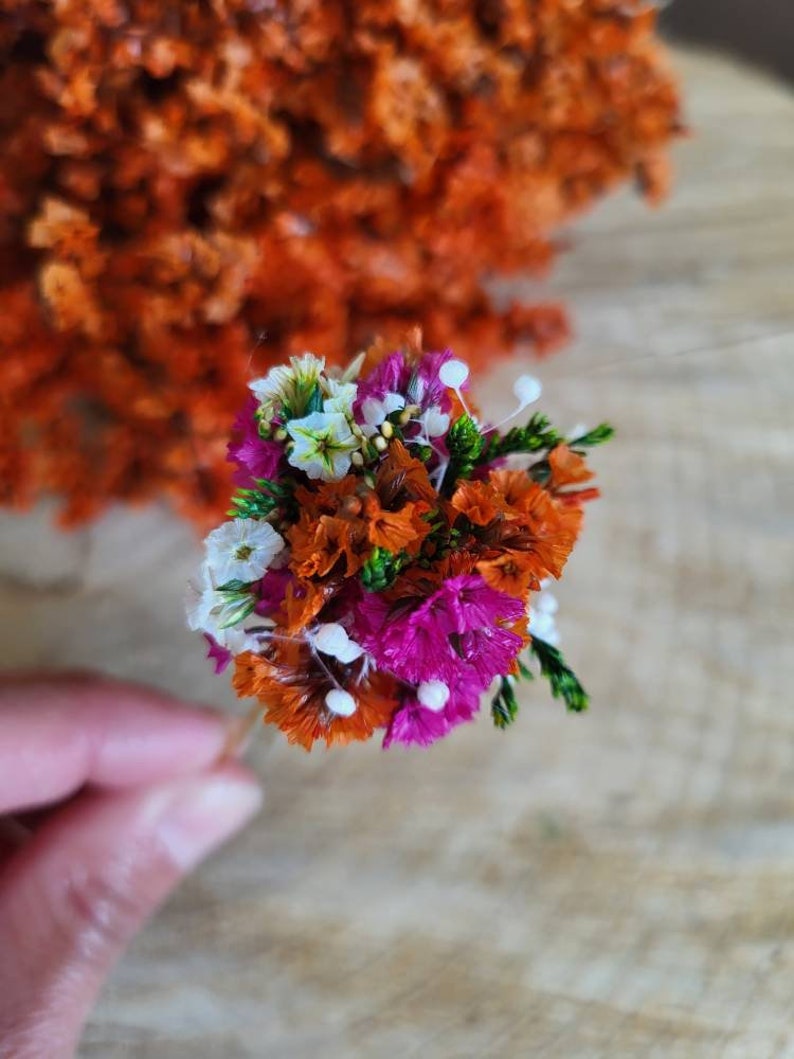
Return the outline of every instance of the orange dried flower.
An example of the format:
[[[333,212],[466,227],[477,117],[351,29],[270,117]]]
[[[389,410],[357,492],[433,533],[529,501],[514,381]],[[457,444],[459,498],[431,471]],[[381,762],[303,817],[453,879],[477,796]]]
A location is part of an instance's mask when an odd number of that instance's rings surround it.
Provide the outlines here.
[[[654,201],[669,181],[663,148],[680,127],[676,88],[653,37],[654,15],[645,0],[545,0],[541,2],[450,0],[295,0],[153,3],[149,0],[0,0],[0,389],[4,427],[2,496],[6,503],[25,503],[45,489],[65,495],[67,522],[91,517],[110,499],[137,501],[161,495],[198,522],[217,519],[231,488],[224,445],[248,377],[309,347],[337,359],[379,333],[395,340],[408,323],[420,322],[430,347],[451,344],[472,361],[524,341],[544,353],[566,340],[568,321],[559,305],[493,307],[485,280],[517,270],[543,272],[552,262],[558,225],[628,178]]]
[[[269,655],[246,652],[235,659],[234,687],[240,697],[257,697],[265,707],[264,719],[284,732],[289,742],[310,750],[316,740],[323,739],[327,746],[342,745],[370,738],[376,728],[385,726],[393,712],[396,681],[386,674],[374,672],[356,686],[357,708],[351,716],[341,716],[329,710],[325,702],[326,695],[335,685],[328,671],[329,662],[321,666],[308,647],[293,642],[273,643]]]
[[[377,469],[375,488],[384,507],[391,507],[403,497],[413,500],[431,504],[435,502],[437,494],[432,485],[425,465],[409,453],[407,447],[397,438],[390,445],[386,456]]]
[[[451,507],[457,512],[464,514],[470,522],[477,526],[487,526],[493,522],[501,516],[505,516],[509,510],[509,506],[504,503],[504,495],[487,482],[477,480],[471,481],[463,480],[458,486],[450,501]]]
[[[421,517],[431,509],[429,504],[410,502],[404,505],[399,511],[391,512],[382,508],[376,494],[372,494],[367,499],[365,509],[369,541],[374,545],[394,553],[404,551],[410,554],[417,554],[422,542],[431,533],[431,526]]]
[[[584,457],[562,444],[550,452],[548,460],[550,471],[549,489],[560,501],[568,505],[577,506],[586,501],[599,498],[600,493],[596,487],[574,490],[564,490],[565,486],[582,483],[591,480],[594,476],[587,466]]]
[[[302,487],[295,491],[300,515],[287,534],[292,550],[290,568],[300,578],[322,578],[334,575],[351,577],[359,571],[375,546],[396,553],[416,554],[432,528],[423,518],[437,498],[423,464],[409,455],[404,445],[395,438],[388,455],[380,464],[372,486],[351,477],[324,483],[314,491]]]
[[[550,479],[552,489],[556,490],[571,484],[578,484],[592,479],[595,475],[588,467],[584,457],[575,452],[566,444],[560,444],[549,453],[548,460],[551,474]]]

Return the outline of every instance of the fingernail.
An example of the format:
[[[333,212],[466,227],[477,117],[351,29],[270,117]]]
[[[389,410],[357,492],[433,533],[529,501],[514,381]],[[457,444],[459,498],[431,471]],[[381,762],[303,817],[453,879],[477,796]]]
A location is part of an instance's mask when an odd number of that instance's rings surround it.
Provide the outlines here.
[[[261,807],[263,796],[261,790],[255,782],[242,776],[216,775],[198,778],[176,785],[170,789],[158,808],[155,830],[159,840],[177,865],[185,871],[190,870],[248,822]]]

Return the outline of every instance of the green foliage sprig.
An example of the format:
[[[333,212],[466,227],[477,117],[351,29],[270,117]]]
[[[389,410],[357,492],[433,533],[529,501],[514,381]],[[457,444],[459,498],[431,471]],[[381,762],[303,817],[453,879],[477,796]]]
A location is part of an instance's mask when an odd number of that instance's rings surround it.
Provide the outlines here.
[[[470,477],[477,464],[482,461],[482,454],[487,443],[480,429],[471,417],[465,412],[451,425],[446,440],[450,458],[441,489],[453,489],[458,479]]]
[[[217,592],[223,599],[224,620],[220,624],[220,628],[224,629],[232,627],[242,621],[252,613],[256,605],[256,598],[251,591],[251,584],[236,579],[228,582],[218,587]]]
[[[513,680],[509,677],[501,677],[499,688],[491,702],[491,711],[493,720],[496,727],[503,730],[515,721],[518,711],[518,705],[514,690]]]
[[[563,698],[568,709],[574,712],[584,712],[588,707],[590,698],[573,671],[567,664],[559,649],[536,637],[532,637],[530,651],[537,660],[540,666],[541,675],[548,680],[554,698]]]
[[[541,675],[549,681],[552,695],[555,699],[562,698],[571,712],[584,712],[589,706],[589,696],[574,673],[566,663],[560,650],[537,637],[533,637],[529,649],[540,665]],[[497,691],[491,703],[491,712],[495,726],[504,730],[515,721],[519,708],[515,693],[515,684],[518,679],[533,680],[534,675],[525,662],[518,660],[519,676],[510,676],[502,677]]]
[[[532,453],[550,449],[565,439],[551,424],[547,417],[541,413],[535,413],[525,426],[512,428],[502,436],[495,431],[485,434],[484,445],[476,460],[476,464],[483,464],[508,455],[518,453]]]
[[[405,552],[397,554],[391,553],[386,549],[376,546],[361,570],[361,579],[363,587],[368,591],[373,592],[383,591],[393,584],[408,558]]]
[[[277,511],[287,513],[285,509],[292,510],[294,485],[288,478],[278,482],[266,479],[256,479],[255,488],[240,489],[231,500],[232,506],[226,514],[232,518],[245,518],[264,519]]]
[[[569,447],[574,450],[597,446],[610,440],[615,435],[615,429],[611,424],[604,422],[582,435],[567,442]]]

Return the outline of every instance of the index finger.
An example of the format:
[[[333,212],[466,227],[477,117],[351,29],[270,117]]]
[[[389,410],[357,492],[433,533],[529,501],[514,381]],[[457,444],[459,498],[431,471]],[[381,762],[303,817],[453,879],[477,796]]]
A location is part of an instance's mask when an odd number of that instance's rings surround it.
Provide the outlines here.
[[[103,678],[52,675],[47,677],[9,676],[0,680],[0,813],[34,808],[65,799],[87,784],[108,788],[120,788],[151,784],[208,767],[222,753],[228,726],[222,715],[208,709],[188,706],[161,692]]]

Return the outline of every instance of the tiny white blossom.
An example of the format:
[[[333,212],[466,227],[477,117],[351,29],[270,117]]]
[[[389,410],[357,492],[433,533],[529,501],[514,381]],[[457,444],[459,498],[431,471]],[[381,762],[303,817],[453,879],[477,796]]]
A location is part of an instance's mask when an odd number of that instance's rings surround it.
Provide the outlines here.
[[[351,455],[359,446],[359,441],[352,433],[346,415],[336,412],[315,412],[303,418],[289,421],[286,428],[294,443],[288,456],[288,463],[306,473],[309,478],[333,482],[345,476],[351,465]]]
[[[260,403],[260,408],[265,418],[269,420],[277,413],[282,402],[292,405],[302,398],[307,398],[318,381],[325,367],[325,360],[310,353],[306,353],[301,356],[290,357],[290,366],[275,366],[265,377],[251,381],[249,387]],[[297,410],[302,411],[303,406]]]
[[[210,569],[205,561],[201,567],[198,577],[189,581],[185,601],[188,626],[191,630],[209,634],[219,645],[228,649],[234,654],[247,650],[255,650],[259,642],[237,623],[231,625],[227,624],[234,619],[235,610],[239,605],[238,601],[226,594],[218,592],[212,581]],[[258,625],[268,624],[268,620],[257,617],[256,621]]]
[[[335,412],[342,413],[350,420],[353,416],[352,407],[356,397],[358,388],[355,382],[342,382],[332,378],[323,379],[324,400],[322,409],[326,412]]]
[[[529,628],[530,634],[554,647],[559,646],[560,638],[556,623],[555,616],[558,610],[558,601],[552,593],[547,591],[541,591],[532,600],[529,607]]]
[[[192,631],[208,631],[214,599],[214,589],[209,578],[207,567],[205,562],[201,568],[199,577],[189,581],[185,595],[185,607],[188,626]]]
[[[362,419],[361,428],[365,436],[370,437],[377,433],[389,415],[396,411],[402,410],[405,406],[405,398],[400,394],[389,392],[381,399],[370,397],[362,401],[361,412]]]
[[[261,577],[270,567],[274,559],[285,547],[284,539],[267,522],[249,518],[228,521],[210,533],[205,540],[207,562],[214,584],[221,586],[232,580],[251,582]]]

